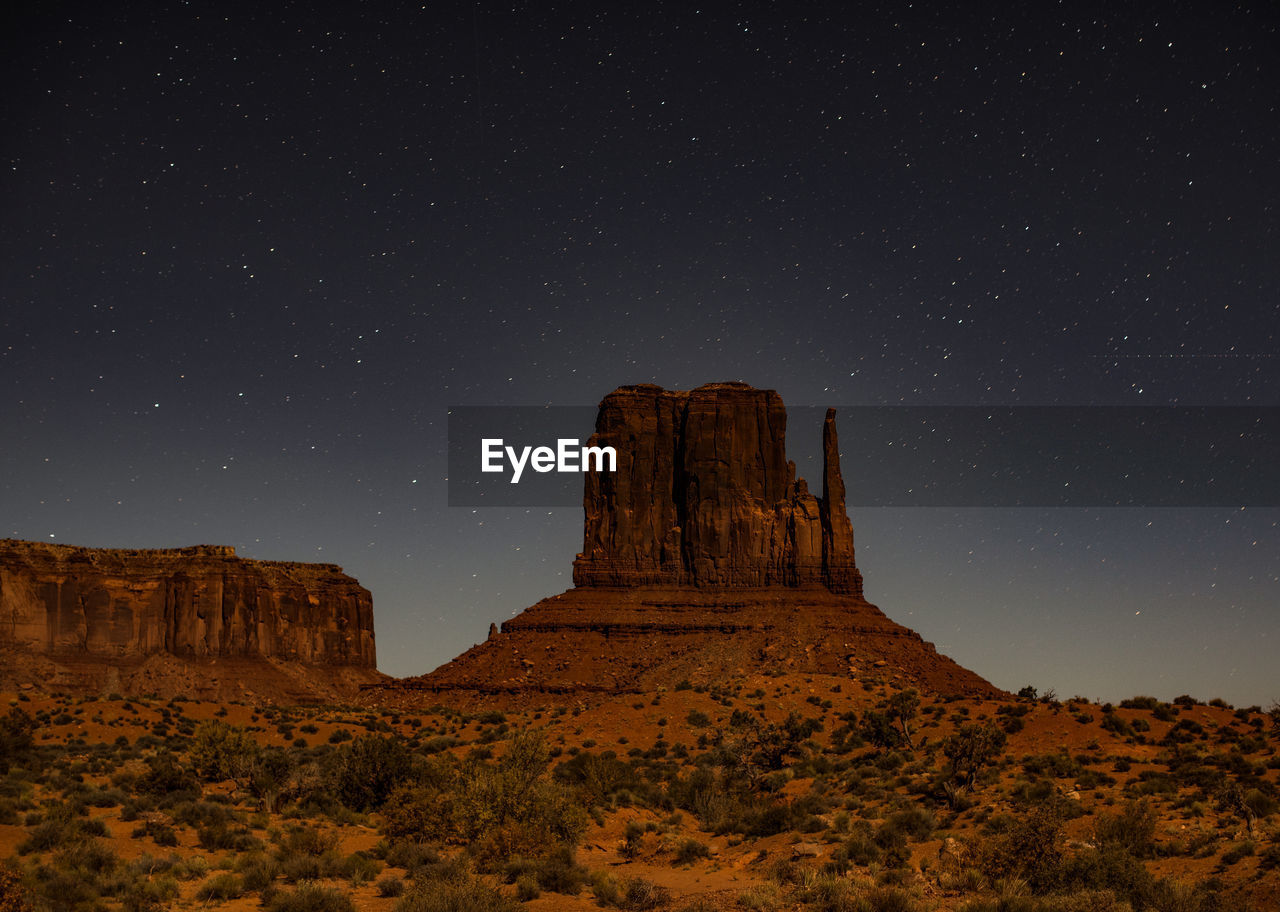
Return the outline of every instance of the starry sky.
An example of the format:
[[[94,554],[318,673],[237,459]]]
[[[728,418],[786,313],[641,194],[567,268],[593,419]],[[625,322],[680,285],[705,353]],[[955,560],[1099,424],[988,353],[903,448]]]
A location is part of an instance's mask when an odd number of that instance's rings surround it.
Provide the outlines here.
[[[472,4],[9,3],[3,16],[5,89],[0,95],[0,535],[107,548],[231,544],[249,558],[336,561],[374,592],[380,668],[396,676],[426,672],[484,638],[489,625],[571,585],[571,560],[581,544],[581,509],[447,506],[447,420],[449,406],[592,405],[621,383],[654,382],[671,389],[741,379],[799,406],[1278,406],[1280,11],[1273,3],[1150,3]],[[1022,508],[875,507],[850,511],[869,599],[996,684],[1108,699],[1189,694],[1263,706],[1280,697],[1273,659],[1280,636],[1280,508],[1246,503],[1230,507]],[[821,428],[791,424],[788,447],[806,478],[816,479]],[[843,450],[858,447],[856,428],[840,427]]]

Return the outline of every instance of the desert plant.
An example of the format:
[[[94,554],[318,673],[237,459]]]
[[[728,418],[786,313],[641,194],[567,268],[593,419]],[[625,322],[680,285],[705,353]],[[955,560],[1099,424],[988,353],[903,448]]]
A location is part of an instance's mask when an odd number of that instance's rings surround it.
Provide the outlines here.
[[[1031,809],[1029,813],[1011,820],[1008,828],[1002,833],[977,845],[975,849],[975,863],[992,882],[1017,878],[1023,879],[1038,893],[1048,892],[1061,881],[1063,829],[1065,821],[1064,809],[1058,801],[1047,801]]]
[[[512,900],[473,876],[417,883],[412,890],[401,897],[394,906],[394,912],[515,912],[519,907]]]
[[[203,883],[197,890],[195,895],[197,899],[204,901],[223,901],[236,898],[243,894],[245,889],[243,880],[238,875],[225,872],[213,876]]]
[[[888,712],[890,717],[897,722],[900,728],[903,740],[908,748],[914,752],[915,748],[910,728],[910,722],[917,714],[921,702],[917,690],[909,689],[894,694],[888,701]]]
[[[952,777],[972,788],[979,772],[990,763],[1003,751],[1006,741],[1006,733],[994,724],[964,723],[958,731],[943,741],[943,752],[950,762]]]
[[[395,788],[408,780],[413,772],[412,755],[402,740],[395,737],[363,736],[338,750],[332,763],[329,779],[333,793],[344,805],[358,811],[372,810],[382,806]]]
[[[620,907],[631,912],[643,912],[664,907],[670,903],[670,894],[666,889],[642,878],[634,878],[627,881],[620,903]]]
[[[355,908],[348,896],[334,889],[310,883],[304,883],[299,885],[295,891],[277,891],[272,894],[269,900],[263,903],[263,908],[269,912],[355,912]]]
[[[240,784],[245,781],[249,769],[257,759],[262,749],[244,729],[215,719],[202,722],[196,727],[189,749],[190,761],[197,774],[207,781],[233,780]]]
[[[674,863],[679,864],[691,864],[695,861],[710,856],[710,850],[705,844],[691,838],[687,838],[681,841],[675,852]]]
[[[1138,858],[1148,858],[1153,852],[1154,836],[1157,820],[1156,815],[1147,799],[1129,801],[1121,813],[1114,815],[1101,815],[1094,824],[1095,839],[1101,847],[1116,846]]]

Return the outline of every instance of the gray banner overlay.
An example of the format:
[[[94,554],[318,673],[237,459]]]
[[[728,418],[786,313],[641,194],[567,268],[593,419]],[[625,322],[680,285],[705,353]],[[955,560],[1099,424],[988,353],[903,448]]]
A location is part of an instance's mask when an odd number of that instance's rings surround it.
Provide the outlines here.
[[[842,465],[849,507],[1170,506],[1193,507],[1280,506],[1280,407],[993,407],[836,406]],[[561,437],[585,444],[594,427],[595,406],[504,407],[460,406],[449,410],[449,506],[549,507],[582,505],[583,474],[534,471],[528,464],[514,485],[512,465],[504,457],[502,473],[482,473],[482,438],[499,438],[516,449],[545,446],[555,449]],[[826,407],[788,406],[788,455],[811,454],[818,440]]]

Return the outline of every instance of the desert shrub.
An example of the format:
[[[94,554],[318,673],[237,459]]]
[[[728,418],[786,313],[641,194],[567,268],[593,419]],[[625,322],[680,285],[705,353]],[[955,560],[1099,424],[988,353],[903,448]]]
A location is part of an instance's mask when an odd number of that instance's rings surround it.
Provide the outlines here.
[[[423,753],[429,755],[438,754],[457,746],[460,742],[458,738],[451,736],[438,736],[429,739],[423,743],[421,749]]]
[[[188,797],[198,798],[200,794],[200,785],[188,766],[179,762],[173,754],[167,751],[162,751],[147,758],[148,771],[138,779],[136,787],[140,793],[157,797],[162,796],[170,800],[182,800]]]
[[[403,880],[399,877],[392,875],[388,875],[379,879],[375,884],[379,896],[386,898],[393,898],[400,897],[405,892],[405,885]]]
[[[359,853],[354,853],[340,859],[334,866],[333,871],[337,876],[348,881],[354,886],[372,881],[381,871],[382,866],[374,859],[365,854]]]
[[[543,855],[561,844],[575,845],[585,829],[587,815],[570,790],[543,776],[549,761],[548,751],[542,735],[525,732],[513,736],[504,756],[496,763],[473,761],[462,766],[458,776],[451,823],[456,833],[469,842],[477,856],[494,858],[515,855]]]
[[[1136,709],[1154,710],[1162,704],[1155,697],[1147,696],[1136,696],[1134,697],[1122,700],[1119,704],[1121,708]]]
[[[1067,858],[1059,868],[1060,884],[1068,893],[1108,890],[1127,901],[1136,909],[1144,909],[1151,905],[1156,883],[1154,877],[1139,860],[1119,846],[1109,846],[1097,849],[1088,849]]]
[[[382,812],[383,819],[382,830],[391,840],[425,842],[443,840],[453,832],[452,815],[453,797],[451,793],[438,787],[411,786],[406,784],[400,786],[392,792]]]
[[[589,877],[588,871],[576,862],[572,848],[562,845],[544,857],[532,859],[515,858],[507,863],[504,870],[508,882],[518,882],[522,879],[532,879],[540,889],[567,895],[577,895]]]
[[[382,806],[395,788],[409,779],[413,772],[412,754],[401,739],[395,737],[361,736],[335,753],[328,779],[334,795],[346,806],[358,811],[372,810]]]
[[[172,827],[155,820],[148,820],[141,826],[134,829],[130,835],[135,839],[150,837],[157,846],[170,847],[178,845],[178,840],[176,832]]]
[[[676,849],[674,860],[675,864],[691,864],[696,861],[710,856],[710,850],[705,844],[691,838],[685,838]]]
[[[236,813],[225,805],[202,800],[200,801],[185,801],[172,807],[169,813],[174,823],[198,828],[234,822],[236,818]]]
[[[686,721],[690,726],[701,728],[710,725],[710,717],[705,713],[697,709],[693,709],[689,711]]]
[[[401,868],[413,874],[417,869],[436,864],[441,860],[434,847],[406,840],[393,841],[388,848],[384,859],[389,866]]]
[[[633,791],[640,788],[641,782],[639,775],[633,767],[610,754],[599,755],[586,751],[581,751],[570,759],[557,765],[552,774],[555,780],[579,788],[595,804],[605,804],[618,792],[624,790]]]
[[[196,891],[195,897],[199,900],[220,902],[239,897],[245,892],[245,887],[242,879],[236,874],[225,872],[213,876],[204,882]]]
[[[1147,795],[1176,795],[1178,788],[1176,783],[1168,776],[1152,771],[1143,771],[1138,782],[1131,784],[1130,789],[1133,793],[1140,796]]]
[[[1025,726],[1024,719],[1020,716],[1009,716],[1004,718],[1000,724],[1003,731],[1009,734],[1015,734],[1023,730]]]
[[[102,821],[83,817],[77,812],[85,809],[68,804],[56,804],[46,808],[44,815],[35,822],[28,821],[29,831],[27,837],[17,845],[16,850],[19,855],[56,850],[81,844],[95,836],[104,836],[109,833]]]
[[[455,839],[469,843],[476,856],[484,860],[519,855],[531,858],[548,854],[560,844],[575,845],[585,828],[586,814],[575,794],[561,779],[551,780],[544,776],[551,755],[541,734],[522,732],[511,737],[506,754],[496,762],[472,756],[458,766],[437,762],[427,785],[397,790],[385,813],[384,831],[394,839],[434,840]]]
[[[1084,769],[1081,763],[1063,750],[1062,752],[1027,756],[1022,761],[1023,768],[1029,773],[1035,775],[1046,775],[1055,778],[1066,778],[1078,776]]]
[[[1257,788],[1253,788],[1246,791],[1243,798],[1243,803],[1256,819],[1263,819],[1275,813],[1279,805],[1276,799]]]
[[[157,876],[149,873],[141,877],[137,871],[119,894],[119,901],[124,912],[156,912],[163,909],[179,896],[180,891],[178,883],[173,877],[166,874]]]
[[[1117,784],[1115,778],[1104,772],[1090,768],[1085,768],[1076,776],[1077,788],[1084,790],[1094,789]]]
[[[189,756],[196,773],[207,781],[233,780],[240,782],[246,778],[249,768],[257,761],[261,748],[251,735],[242,728],[230,725],[220,720],[209,720],[200,723],[195,729],[189,749]]]
[[[329,853],[336,849],[338,838],[335,833],[323,831],[315,827],[307,827],[294,824],[278,837],[277,855],[281,857],[292,855],[306,855],[318,857]]]
[[[516,912],[518,905],[509,898],[472,876],[416,884],[412,890],[402,896],[394,906],[394,912]]]
[[[261,841],[243,826],[231,827],[224,823],[219,822],[197,829],[197,841],[201,847],[211,851],[225,850],[230,851],[249,851],[261,845]]]
[[[281,836],[275,852],[279,872],[286,882],[297,883],[333,875],[336,871],[340,860],[336,850],[337,834],[325,833],[316,828],[294,825]]]
[[[1138,858],[1147,858],[1153,853],[1154,839],[1157,817],[1149,802],[1145,800],[1135,800],[1127,803],[1122,812],[1115,815],[1101,815],[1094,824],[1095,841],[1102,847],[1116,847]]]
[[[74,871],[92,878],[110,873],[119,866],[120,860],[113,848],[103,840],[90,839],[72,847],[64,847],[53,857],[54,864],[63,869]]]
[[[890,886],[875,886],[867,893],[865,899],[870,912],[916,912],[919,906],[909,893],[902,889]]]
[[[256,892],[266,890],[274,883],[279,872],[279,867],[276,861],[260,853],[249,853],[237,857],[235,869],[241,876],[245,891]]]
[[[99,885],[94,880],[86,878],[78,872],[66,871],[55,867],[39,866],[35,872],[33,893],[37,900],[37,907],[57,909],[77,909],[96,910],[105,908],[101,900]]]
[[[1255,854],[1256,847],[1252,840],[1244,840],[1222,854],[1221,860],[1224,865],[1228,866],[1236,864],[1245,857],[1249,857]]]
[[[1273,870],[1280,866],[1280,843],[1274,843],[1259,855],[1258,866],[1260,870],[1267,871]]]
[[[536,877],[530,874],[525,874],[516,879],[515,884],[517,901],[522,902],[526,902],[538,898],[541,894],[541,890],[537,881]]]
[[[906,864],[910,857],[906,835],[903,831],[891,826],[883,825],[875,831],[874,842],[880,850],[879,862],[888,868],[899,868]]]
[[[957,732],[943,740],[943,752],[950,762],[952,778],[972,786],[979,772],[998,757],[1003,750],[1006,742],[1006,733],[993,724],[964,723]]]
[[[879,861],[881,856],[881,850],[873,835],[870,825],[865,821],[859,821],[854,825],[852,834],[842,843],[842,847],[847,855],[848,861],[859,866],[866,866]]]
[[[894,748],[903,743],[903,735],[894,724],[892,718],[886,713],[873,710],[865,710],[860,720],[858,733],[862,740],[876,747],[888,749]]]
[[[634,878],[627,881],[620,902],[620,907],[631,912],[645,912],[667,906],[670,901],[670,894],[666,889],[642,878]]]
[[[1130,737],[1134,735],[1134,730],[1130,724],[1113,711],[1104,713],[1101,723],[1101,727],[1105,730],[1122,737]]]
[[[928,839],[936,828],[937,824],[933,815],[927,808],[916,806],[892,813],[881,826],[880,831],[894,830],[917,841],[923,841]]]
[[[86,791],[83,801],[91,807],[104,808],[121,806],[129,799],[120,788],[112,787],[107,789],[93,788]]]
[[[806,907],[821,912],[860,912],[867,907],[859,904],[860,898],[852,882],[846,879],[829,875],[823,875],[805,881],[798,892]]]
[[[598,903],[604,906],[616,907],[621,904],[623,893],[622,887],[617,878],[608,872],[603,870],[591,872],[590,883],[593,895]]]
[[[355,912],[355,908],[348,896],[334,889],[309,883],[299,884],[295,891],[275,891],[269,900],[263,903],[263,908],[269,912]]]
[[[302,854],[290,855],[280,858],[278,864],[280,874],[287,883],[299,883],[311,881],[331,875],[337,861],[337,857],[334,853],[323,856],[315,856]]]
[[[1027,813],[1008,820],[1008,827],[1001,833],[975,846],[975,864],[993,882],[1000,879],[1020,878],[1026,881],[1035,892],[1044,893],[1053,889],[1061,880],[1063,829],[1065,818],[1064,810],[1057,801],[1049,801],[1034,807]]]
[[[4,717],[0,718],[0,774],[7,774],[13,764],[24,764],[29,760],[34,741],[33,734],[36,724],[35,719],[19,707],[13,707]]]

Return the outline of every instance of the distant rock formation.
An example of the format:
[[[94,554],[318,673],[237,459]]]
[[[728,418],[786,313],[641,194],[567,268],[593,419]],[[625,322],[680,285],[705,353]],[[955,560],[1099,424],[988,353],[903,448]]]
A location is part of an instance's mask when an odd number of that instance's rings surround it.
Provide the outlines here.
[[[738,383],[716,383],[688,391],[667,391],[655,385],[625,386],[606,396],[600,405],[595,432],[588,445],[614,447],[618,455],[617,472],[588,472],[584,496],[584,546],[574,563],[574,585],[581,587],[629,587],[649,585],[706,587],[823,586],[837,593],[860,596],[863,582],[854,562],[852,529],[846,513],[833,411],[829,411],[823,431],[823,496],[815,497],[785,455],[786,410],[778,393]]]
[[[99,549],[4,539],[0,543],[0,648],[17,654],[42,656],[60,668],[75,667],[74,681],[93,688],[96,678],[114,682],[155,657],[202,663],[222,661],[265,672],[267,659],[280,665],[373,671],[376,662],[371,594],[335,565],[261,561],[239,558],[232,547],[202,545],[185,548],[154,550]],[[155,679],[157,668],[178,667],[150,661],[149,674]],[[374,677],[356,674],[364,683]]]
[[[846,512],[834,411],[829,409],[822,430],[823,462],[822,497],[812,495],[785,455],[786,412],[778,393],[737,383],[716,383],[690,391],[667,391],[651,385],[621,387],[601,401],[591,445],[616,448],[617,472],[588,472],[584,484],[584,546],[574,563],[574,589],[543,600],[489,632],[487,640],[429,674],[365,688],[372,702],[406,706],[447,696],[458,703],[577,701],[608,694],[652,691],[685,680],[709,684],[731,677],[772,671],[825,674],[918,687],[934,693],[998,698],[1004,692],[935,650],[915,632],[892,621],[863,598],[862,577],[855,565],[852,527]]]

